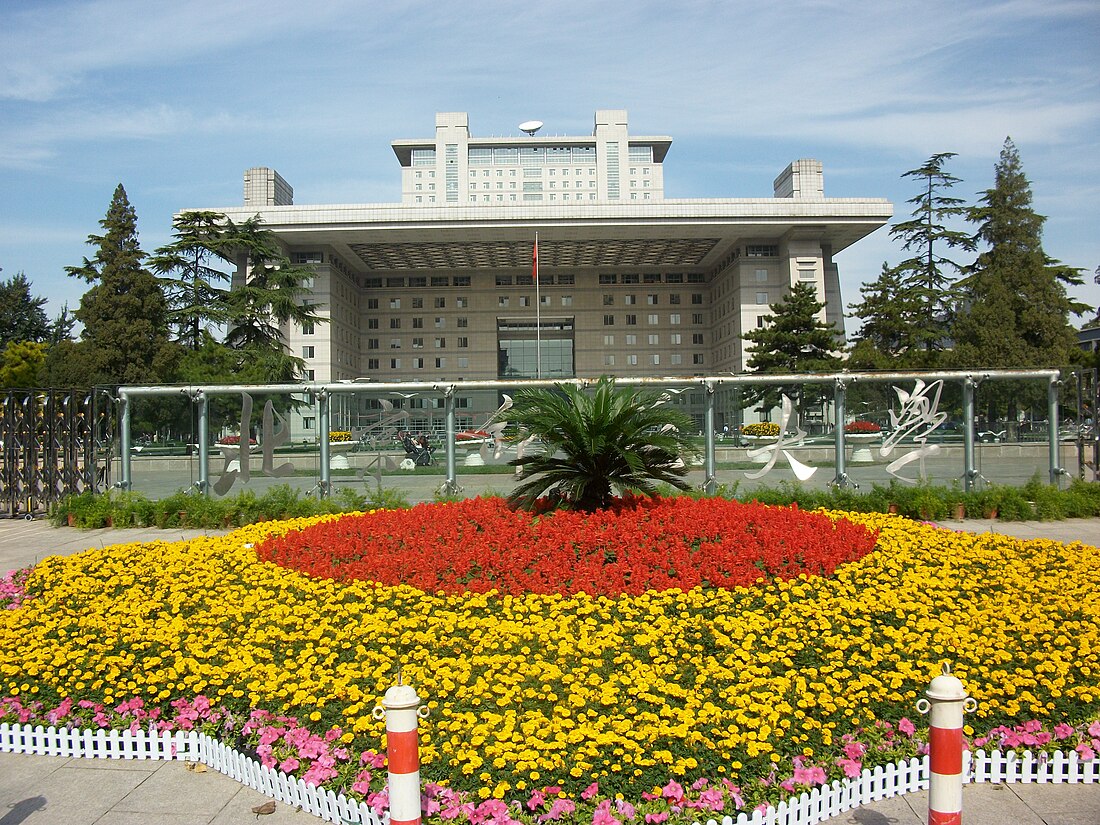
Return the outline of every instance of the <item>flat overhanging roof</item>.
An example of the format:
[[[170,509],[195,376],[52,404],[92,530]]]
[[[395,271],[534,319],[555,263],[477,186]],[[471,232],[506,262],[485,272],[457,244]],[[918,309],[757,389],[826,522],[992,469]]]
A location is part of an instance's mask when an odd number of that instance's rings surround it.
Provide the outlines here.
[[[638,204],[504,205],[434,206],[390,204],[272,206],[260,209],[241,207],[218,209],[236,222],[258,214],[265,226],[291,247],[330,246],[362,273],[417,270],[515,269],[532,266],[532,244],[538,231],[540,268],[675,268],[707,270],[747,244],[766,244],[803,236],[830,246],[834,255],[884,225],[893,214],[892,205],[884,199],[762,199],[667,200]]]
[[[595,148],[598,140],[595,136],[561,136],[540,135],[536,136],[479,137],[468,137],[467,146],[471,148],[515,148],[580,147],[587,146]],[[402,167],[411,166],[411,154],[414,149],[429,149],[435,151],[438,147],[433,139],[400,139],[391,142],[391,146]],[[627,140],[628,145],[653,146],[653,162],[663,163],[673,140],[668,136],[638,136],[630,135]]]

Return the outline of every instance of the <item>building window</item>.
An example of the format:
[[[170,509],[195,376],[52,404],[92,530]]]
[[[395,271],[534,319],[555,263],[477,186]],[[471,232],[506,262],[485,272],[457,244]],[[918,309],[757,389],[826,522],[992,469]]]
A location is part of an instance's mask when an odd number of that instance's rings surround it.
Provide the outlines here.
[[[670,364],[677,366],[682,364],[682,355],[678,353],[674,353],[670,355]]]
[[[368,358],[368,370],[378,370],[380,366],[378,358]]]
[[[692,357],[694,365],[702,365],[704,362],[704,357],[702,353],[694,353]]]
[[[446,339],[442,337],[436,337],[434,340],[434,344],[435,348],[446,348]]]
[[[519,307],[528,307],[531,305],[530,296],[519,296]]]
[[[681,322],[681,317],[679,313],[672,313],[669,317],[669,321],[671,325],[679,325]]]
[[[412,348],[417,349],[423,348],[424,344],[424,339],[421,337],[414,337],[412,340]]]
[[[704,335],[701,333],[694,333],[692,336],[692,343],[695,345],[703,345],[704,341]]]
[[[627,334],[625,337],[625,344],[628,346],[633,346],[637,344],[637,338],[636,334]]]
[[[379,319],[375,318],[369,318],[367,324],[368,329],[379,329]]]
[[[700,325],[704,323],[704,318],[702,313],[692,313],[692,325]]]
[[[412,299],[412,305],[411,303],[413,309],[423,309],[423,299],[418,297]],[[414,278],[409,280],[415,280]],[[415,284],[409,284],[412,286]]]
[[[456,320],[456,326],[459,328],[466,328],[468,325],[468,317],[458,317]]]
[[[401,329],[401,320],[398,318],[394,318],[390,319],[390,323],[389,325],[391,329]]]
[[[306,372],[306,380],[312,382],[315,380],[315,370],[309,368]]]
[[[615,323],[614,319],[614,315],[606,314],[603,317],[603,326],[611,326]]]
[[[498,296],[498,307],[507,307],[509,304],[509,296]]]
[[[651,365],[660,365],[660,355],[655,353],[651,355]]]
[[[647,294],[647,304],[652,306],[654,305],[658,305],[659,301],[659,296],[656,294]]]
[[[778,257],[778,245],[746,245],[746,257]]]
[[[613,295],[607,294],[603,294],[602,301],[604,306],[612,306],[614,302]]]
[[[367,308],[371,310],[377,310],[379,307],[379,300],[376,298],[367,298]]]
[[[629,306],[630,305],[636,305],[636,296],[632,294],[624,295],[624,304]]]
[[[659,345],[659,335],[655,334],[648,334],[648,344],[652,346]]]
[[[434,306],[436,309],[445,308],[446,304],[446,300],[445,297],[437,297],[434,302]]]
[[[412,327],[415,329],[422,329],[424,325],[422,317],[417,317],[412,319]]]
[[[434,325],[436,329],[441,329],[445,327],[445,318],[436,316],[434,321]]]
[[[681,297],[679,293],[674,293],[669,295],[669,303],[673,305],[679,305],[681,302]]]
[[[307,345],[302,347],[302,358],[315,358],[315,347],[311,345]]]
[[[401,305],[401,298],[391,298],[389,303],[390,309],[399,309]]]
[[[572,295],[562,295],[561,298],[561,306],[572,306],[573,300]]]
[[[603,358],[603,362],[605,366],[615,366],[615,358],[614,354],[605,354]]]
[[[511,286],[513,283],[513,277],[510,275],[495,275],[495,285],[499,287],[502,286]]]
[[[468,297],[464,296],[456,297],[456,308],[468,308],[469,304]]]
[[[769,305],[769,293],[765,291],[758,291],[756,294],[756,305]]]
[[[756,327],[759,329],[765,327],[765,316],[762,315],[757,317],[756,322]]]
[[[401,358],[390,358],[390,368],[394,370],[401,368]]]
[[[302,423],[303,429],[307,430],[311,430],[315,429],[316,423],[315,417],[311,416],[306,416],[302,418]]]
[[[459,369],[467,369],[469,365],[469,361],[468,357],[459,357],[457,360],[457,364]]]
[[[315,332],[315,327],[313,321],[307,321],[302,324],[302,335],[313,335]]]
[[[670,343],[674,345],[680,345],[682,340],[681,334],[677,333],[672,333],[670,336]]]
[[[768,281],[768,269],[761,269],[757,268],[759,269],[755,269],[755,278],[756,282],[761,283]]]
[[[458,348],[468,348],[469,344],[468,343],[468,337],[458,337],[457,344]]]
[[[401,349],[401,338],[390,338],[390,349]]]
[[[691,303],[694,305],[703,305],[703,295],[698,293],[691,293]]]
[[[647,319],[648,324],[653,325],[658,324],[658,315],[654,313],[655,314],[648,314]]]
[[[614,346],[614,335],[603,335],[603,342],[604,346]]]
[[[631,366],[636,366],[638,363],[638,356],[635,354],[627,355],[627,364]]]
[[[379,338],[369,338],[368,341],[368,350],[374,350],[379,349]]]
[[[626,314],[626,325],[637,325],[637,315],[631,314]]]

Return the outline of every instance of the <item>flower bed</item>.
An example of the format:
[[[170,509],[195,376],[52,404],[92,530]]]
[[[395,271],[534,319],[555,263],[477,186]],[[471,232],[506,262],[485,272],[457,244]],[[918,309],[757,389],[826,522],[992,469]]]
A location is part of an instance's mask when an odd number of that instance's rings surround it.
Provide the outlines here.
[[[862,420],[858,420],[847,423],[844,429],[846,434],[880,434],[883,428],[875,422]]]
[[[573,565],[535,571],[500,565],[500,589],[464,593],[417,560],[409,565],[440,582],[431,588],[309,576],[259,559],[254,544],[307,527],[308,541],[271,540],[267,546],[319,557],[336,529],[354,528],[365,541],[399,528],[413,531],[403,544],[360,545],[360,554],[403,552],[431,539],[433,553],[490,560],[534,536],[491,521],[494,550],[472,524],[461,533],[455,504],[415,510],[421,530],[389,513],[261,525],[189,542],[122,545],[41,561],[27,581],[22,606],[0,612],[0,696],[0,720],[105,725],[199,725],[256,751],[262,760],[384,805],[383,729],[369,712],[394,679],[395,661],[433,708],[421,734],[422,776],[449,786],[428,790],[429,814],[487,821],[500,800],[521,800],[528,820],[591,817],[658,821],[672,813],[695,819],[759,801],[921,749],[923,720],[911,721],[914,701],[946,660],[980,704],[967,732],[1087,753],[1100,747],[1100,611],[1095,600],[1100,564],[1092,547],[948,532],[883,515],[846,516],[877,532],[877,548],[822,575],[796,574],[797,550],[774,571],[763,558],[756,585],[717,587],[710,581],[659,591],[509,593],[502,585],[506,577],[578,578],[599,546],[597,522],[609,543],[626,530],[626,512],[651,520],[632,540],[641,542],[668,520],[695,516],[699,538],[707,536],[708,517],[679,504],[623,511],[570,532],[592,532],[591,553],[578,542]],[[752,529],[780,542],[796,518],[821,518],[771,508],[753,511]],[[552,534],[558,515],[538,518],[538,541]],[[343,549],[334,570],[363,562]],[[652,557],[678,563],[667,544]]]
[[[780,426],[774,422],[757,422],[742,427],[741,431],[744,436],[772,438],[777,437],[780,433]]]

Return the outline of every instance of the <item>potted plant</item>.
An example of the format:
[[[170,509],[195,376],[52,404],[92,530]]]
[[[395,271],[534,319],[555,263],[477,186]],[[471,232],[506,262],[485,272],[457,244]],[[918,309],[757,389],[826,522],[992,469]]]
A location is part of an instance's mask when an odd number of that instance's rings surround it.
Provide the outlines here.
[[[846,424],[844,428],[845,440],[855,444],[851,459],[852,463],[870,463],[874,461],[871,449],[866,445],[881,439],[882,426],[872,421],[856,420]]]

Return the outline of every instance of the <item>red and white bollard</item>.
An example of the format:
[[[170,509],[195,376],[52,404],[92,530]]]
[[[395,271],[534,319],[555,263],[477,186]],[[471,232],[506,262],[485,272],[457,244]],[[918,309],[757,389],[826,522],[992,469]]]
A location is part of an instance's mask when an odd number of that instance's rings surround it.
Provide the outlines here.
[[[974,710],[978,703],[968,696],[961,681],[950,674],[949,666],[945,664],[941,675],[934,678],[926,692],[927,699],[917,701],[917,710],[922,714],[929,714],[929,747],[930,772],[928,825],[962,825],[963,747],[963,714]]]
[[[402,684],[399,671],[397,684],[388,689],[380,706],[376,706],[373,711],[374,718],[380,720],[384,717],[386,721],[388,782],[391,825],[421,825],[421,794],[419,770],[418,719],[428,717],[428,707],[420,707],[420,699],[412,686]]]

